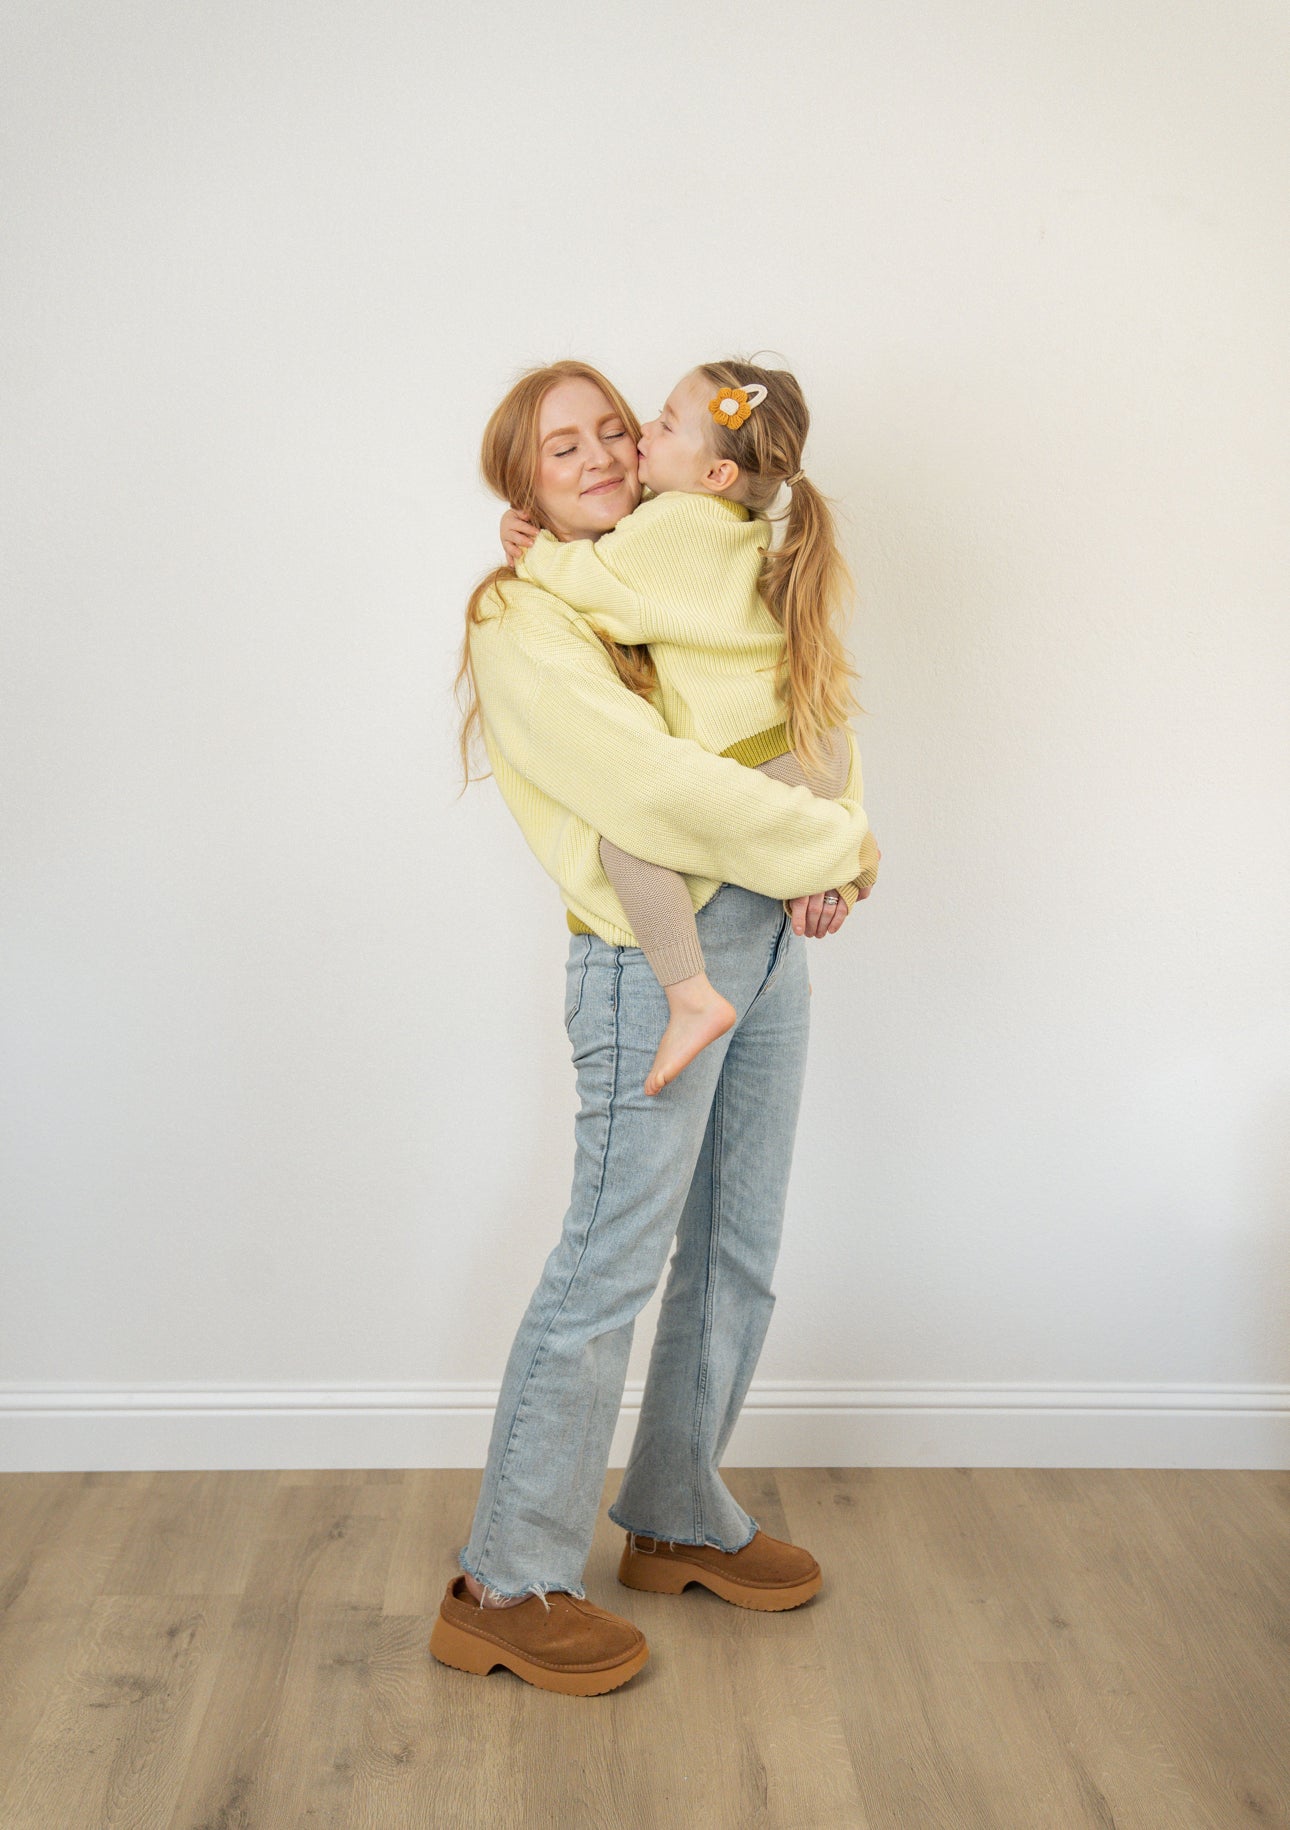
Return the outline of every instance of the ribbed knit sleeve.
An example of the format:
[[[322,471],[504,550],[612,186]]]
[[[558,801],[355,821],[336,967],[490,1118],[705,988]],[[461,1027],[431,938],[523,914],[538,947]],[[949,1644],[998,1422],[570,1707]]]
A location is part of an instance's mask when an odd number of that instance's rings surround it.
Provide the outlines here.
[[[854,878],[843,884],[836,886],[842,899],[849,909],[853,909],[862,889],[874,887],[879,874],[879,865],[876,842],[871,831],[866,833],[860,852],[861,869]]]
[[[700,667],[707,643],[724,647],[731,634],[748,635],[750,603],[756,605],[757,584],[770,534],[766,523],[756,521],[740,504],[700,492],[669,491],[643,503],[598,539],[562,542],[543,530],[517,563],[516,570],[598,624],[615,641],[623,643],[677,642],[696,652]],[[763,632],[782,636],[765,611],[759,619]]]
[[[648,643],[654,634],[647,606],[635,589],[616,573],[603,550],[607,542],[618,538],[617,529],[594,542],[588,539],[561,542],[544,529],[516,562],[516,574],[539,585],[582,615],[591,616],[613,641],[628,645]]]
[[[789,786],[670,733],[658,710],[623,685],[596,636],[561,604],[531,585],[508,586],[506,612],[471,627],[471,657],[483,718],[496,748],[543,802],[555,801],[633,855],[687,874],[729,882],[780,899],[827,889],[854,877],[868,824],[860,798],[858,757],[846,795],[836,801],[817,797],[806,786]],[[540,814],[517,790],[511,807],[527,837]]]

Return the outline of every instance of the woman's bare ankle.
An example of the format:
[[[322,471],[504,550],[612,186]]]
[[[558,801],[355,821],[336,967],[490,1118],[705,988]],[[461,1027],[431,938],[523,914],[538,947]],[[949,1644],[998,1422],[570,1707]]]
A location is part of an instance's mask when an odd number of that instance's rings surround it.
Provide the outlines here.
[[[485,1586],[476,1578],[467,1572],[463,1572],[467,1588],[471,1595],[485,1607],[505,1607],[517,1605],[524,1597],[494,1599],[486,1595]]]

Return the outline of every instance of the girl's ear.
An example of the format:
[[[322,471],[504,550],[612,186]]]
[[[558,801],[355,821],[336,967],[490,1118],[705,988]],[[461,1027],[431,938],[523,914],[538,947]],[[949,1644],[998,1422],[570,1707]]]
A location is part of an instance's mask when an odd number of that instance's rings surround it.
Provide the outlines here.
[[[702,476],[701,481],[704,488],[715,494],[725,493],[731,488],[740,475],[739,467],[732,460],[720,459],[712,462]]]

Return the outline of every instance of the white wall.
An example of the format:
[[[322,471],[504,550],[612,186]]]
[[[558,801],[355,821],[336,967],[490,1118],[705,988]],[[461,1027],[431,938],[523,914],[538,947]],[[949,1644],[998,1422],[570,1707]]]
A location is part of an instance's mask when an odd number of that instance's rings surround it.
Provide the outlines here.
[[[26,4],[5,8],[0,63],[7,223],[0,314],[6,575],[5,1186],[0,1438],[7,1467],[477,1463],[510,1338],[565,1212],[572,1159],[573,1075],[561,1023],[564,911],[489,780],[459,801],[452,682],[467,590],[494,557],[497,508],[475,477],[483,420],[520,367],[572,353],[606,368],[645,412],[696,359],[769,348],[796,367],[815,409],[810,471],[841,500],[861,595],[850,643],[868,716],[856,718],[883,881],[836,939],[813,943],[813,1050],[772,1329],[731,1460],[1278,1463],[1290,1443],[1288,663],[1286,12],[1268,3],[687,5],[452,8],[412,4]],[[655,1305],[639,1324],[629,1390],[644,1375]]]

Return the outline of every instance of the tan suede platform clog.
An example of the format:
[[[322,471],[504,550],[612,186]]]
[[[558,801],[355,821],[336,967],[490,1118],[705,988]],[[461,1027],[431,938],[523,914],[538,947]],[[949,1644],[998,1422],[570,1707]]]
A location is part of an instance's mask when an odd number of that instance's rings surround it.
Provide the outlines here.
[[[539,1688],[580,1696],[601,1695],[629,1681],[646,1662],[650,1653],[644,1636],[632,1622],[565,1591],[550,1591],[544,1601],[536,1593],[512,1607],[481,1607],[466,1587],[464,1574],[457,1574],[449,1583],[428,1644],[431,1654],[442,1663],[473,1674],[486,1675],[500,1665]]]
[[[766,1611],[779,1611],[796,1607],[817,1593],[823,1581],[820,1567],[809,1551],[769,1536],[759,1529],[747,1545],[735,1552],[726,1552],[712,1546],[675,1543],[629,1532],[619,1565],[618,1580],[628,1587],[657,1593],[680,1594],[689,1583],[698,1582],[734,1605]]]

